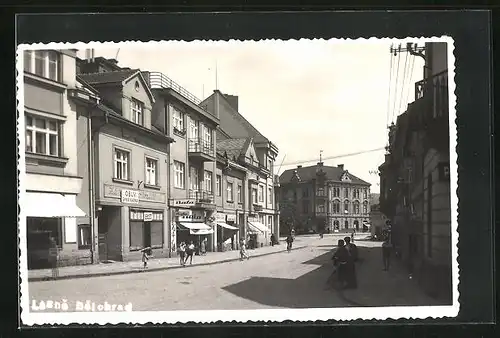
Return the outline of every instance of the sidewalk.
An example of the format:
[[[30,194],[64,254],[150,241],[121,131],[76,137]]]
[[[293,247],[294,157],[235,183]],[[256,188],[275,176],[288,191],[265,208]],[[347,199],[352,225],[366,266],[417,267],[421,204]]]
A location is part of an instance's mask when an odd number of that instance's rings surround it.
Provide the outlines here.
[[[56,279],[67,279],[93,277],[156,271],[175,268],[181,268],[178,257],[166,258],[153,258],[149,259],[147,271],[143,269],[141,260],[124,262],[102,263],[91,265],[69,266],[59,268],[59,277]],[[228,262],[239,260],[239,250],[219,252],[209,252],[203,256],[194,256],[192,265],[186,265],[186,267],[218,264]],[[279,245],[262,247],[257,249],[249,250],[250,258],[268,255],[286,251],[286,244],[281,240]],[[32,270],[28,271],[28,282],[52,280],[52,269],[40,269],[38,270]],[[295,245],[293,250],[301,249],[306,247],[305,243],[299,240]]]
[[[405,269],[400,261],[392,257],[391,266],[389,271],[383,271],[381,248],[381,243],[370,243],[370,247],[366,247],[361,243],[357,242],[361,261],[356,266],[358,288],[354,290],[341,290],[339,295],[353,306],[418,306],[443,305],[436,300],[425,294],[423,290],[418,285],[416,279],[410,279],[408,273]]]

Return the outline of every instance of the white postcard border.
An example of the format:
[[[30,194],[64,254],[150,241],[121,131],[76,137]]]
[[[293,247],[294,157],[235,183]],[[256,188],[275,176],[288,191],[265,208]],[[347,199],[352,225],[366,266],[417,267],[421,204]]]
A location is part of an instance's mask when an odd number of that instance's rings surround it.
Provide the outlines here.
[[[450,143],[450,188],[452,229],[451,233],[452,275],[452,305],[448,306],[362,307],[293,309],[226,310],[192,311],[89,312],[54,312],[50,313],[30,312],[27,261],[27,257],[23,253],[26,249],[26,218],[21,207],[19,217],[19,265],[21,281],[20,292],[21,321],[23,325],[43,325],[94,324],[102,325],[117,324],[144,324],[148,323],[161,324],[235,322],[243,323],[263,321],[268,322],[298,321],[302,322],[313,321],[348,321],[355,320],[418,319],[453,317],[457,316],[460,308],[458,287],[459,283],[458,249],[459,234],[458,229],[458,198],[457,193],[458,183],[456,114],[454,41],[450,36],[440,37],[394,39],[390,38],[348,39],[295,39],[295,41],[324,41],[330,43],[401,43],[448,42],[448,71]],[[182,42],[188,44],[233,44],[256,43],[273,45],[287,40],[268,39],[256,41],[221,40],[217,41],[210,40],[182,41],[142,41],[71,43],[23,44],[18,46],[16,55],[18,124],[17,128],[19,160],[17,168],[25,168],[25,150],[24,125],[24,87],[23,72],[24,66],[23,51],[27,49],[82,49],[104,47],[129,47],[133,45],[144,49],[156,47],[160,44],[178,44]],[[22,206],[25,198],[25,170],[19,170],[19,205]]]

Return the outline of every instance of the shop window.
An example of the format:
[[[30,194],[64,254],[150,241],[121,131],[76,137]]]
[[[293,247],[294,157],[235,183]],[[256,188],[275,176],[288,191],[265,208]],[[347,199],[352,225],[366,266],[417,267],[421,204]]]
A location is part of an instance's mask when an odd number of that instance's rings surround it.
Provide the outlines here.
[[[149,223],[151,230],[150,229],[151,237],[151,247],[154,248],[162,248],[163,246],[163,222],[161,221],[151,221],[153,222],[149,222]]]
[[[46,238],[47,240],[51,238],[55,241],[56,245],[60,248],[62,248],[62,218],[47,218],[31,217],[27,217],[27,229],[28,235],[32,238]],[[28,247],[30,248],[39,246],[43,244],[36,241],[32,241],[28,240]]]
[[[143,228],[143,221],[130,221],[129,225],[130,229],[130,250],[139,250],[143,248],[144,239]]]
[[[89,249],[91,246],[91,228],[89,224],[79,224],[78,227],[78,248],[81,249]]]

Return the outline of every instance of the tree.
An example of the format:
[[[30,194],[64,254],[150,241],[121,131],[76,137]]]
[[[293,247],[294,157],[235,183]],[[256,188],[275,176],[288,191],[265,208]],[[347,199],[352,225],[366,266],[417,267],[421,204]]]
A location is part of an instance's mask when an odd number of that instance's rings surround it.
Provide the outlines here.
[[[291,198],[285,198],[280,204],[280,218],[284,227],[287,231],[288,234],[290,231],[298,225],[299,218],[299,214],[297,208],[296,202]]]

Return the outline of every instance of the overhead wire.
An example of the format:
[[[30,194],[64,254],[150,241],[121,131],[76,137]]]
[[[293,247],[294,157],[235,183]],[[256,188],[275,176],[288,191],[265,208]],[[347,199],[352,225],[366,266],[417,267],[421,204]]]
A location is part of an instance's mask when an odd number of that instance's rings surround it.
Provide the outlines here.
[[[405,83],[407,78],[407,74],[409,66],[408,61],[408,52],[405,52],[405,58],[403,76],[401,90],[399,98],[399,104],[398,108],[397,115],[400,115],[401,114],[402,106],[402,102],[404,97],[405,87]]]
[[[385,147],[380,147],[382,148],[378,148],[360,151],[352,153],[345,154],[332,156],[325,157],[321,160],[328,160],[347,157],[355,156],[364,154],[378,151],[385,150]],[[317,158],[316,159],[304,160],[285,163],[282,164],[282,166],[288,166],[302,164],[316,162]]]
[[[389,79],[389,83],[388,87],[390,88],[388,90],[387,107],[386,126],[389,126],[390,106],[391,101],[392,77],[394,60],[393,51],[393,44],[391,44],[390,55]]]
[[[413,71],[416,58],[413,54],[412,57],[411,55],[412,61],[410,69],[410,73],[409,84],[406,97],[406,101],[405,102],[409,103],[409,96],[412,86],[411,86],[413,79]]]

